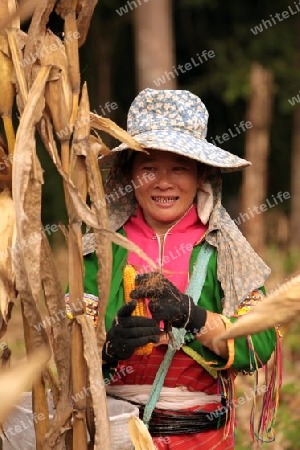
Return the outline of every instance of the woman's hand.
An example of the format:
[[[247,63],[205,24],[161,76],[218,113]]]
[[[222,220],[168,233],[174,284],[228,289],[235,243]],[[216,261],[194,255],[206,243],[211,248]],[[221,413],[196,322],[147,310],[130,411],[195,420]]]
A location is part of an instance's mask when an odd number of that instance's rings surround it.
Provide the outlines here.
[[[136,301],[131,301],[120,308],[114,321],[112,326],[108,332],[104,346],[102,355],[102,359],[107,363],[114,366],[118,360],[124,360],[130,358],[134,352],[136,348],[141,347],[149,343],[158,343],[160,339],[160,329],[155,320],[146,317],[132,316],[131,315],[136,306]]]
[[[157,272],[150,272],[145,274],[137,275],[135,280],[136,282],[136,289],[132,291],[130,295],[133,299],[146,298],[149,300],[149,308],[153,318],[158,322],[162,320],[165,325],[165,331],[169,330],[171,326],[179,328],[183,327],[188,331],[196,335],[206,323],[207,311],[204,309],[195,305],[192,298],[186,294],[182,294],[174,285],[161,274]]]

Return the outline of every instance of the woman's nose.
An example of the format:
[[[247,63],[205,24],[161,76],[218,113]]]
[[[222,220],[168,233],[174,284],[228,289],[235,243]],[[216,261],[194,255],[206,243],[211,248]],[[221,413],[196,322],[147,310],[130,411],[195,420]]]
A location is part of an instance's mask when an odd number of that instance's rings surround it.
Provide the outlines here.
[[[155,175],[155,187],[157,187],[161,189],[165,189],[173,186],[171,173],[165,170],[161,170],[163,171],[157,171],[157,173]]]

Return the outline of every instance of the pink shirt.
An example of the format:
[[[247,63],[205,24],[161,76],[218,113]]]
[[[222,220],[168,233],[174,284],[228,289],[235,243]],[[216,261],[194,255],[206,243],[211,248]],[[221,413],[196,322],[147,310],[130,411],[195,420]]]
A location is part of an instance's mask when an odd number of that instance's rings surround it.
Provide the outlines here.
[[[203,225],[198,216],[195,205],[192,205],[185,215],[166,232],[162,244],[160,238],[150,226],[145,221],[141,208],[139,208],[136,216],[131,216],[124,226],[127,237],[136,244],[157,264],[163,275],[171,281],[181,292],[185,292],[189,281],[189,264],[192,251],[195,244],[200,241],[207,229],[207,226]],[[146,261],[145,261],[133,252],[129,252],[128,259],[128,263],[135,266],[138,273],[143,273],[152,270]]]

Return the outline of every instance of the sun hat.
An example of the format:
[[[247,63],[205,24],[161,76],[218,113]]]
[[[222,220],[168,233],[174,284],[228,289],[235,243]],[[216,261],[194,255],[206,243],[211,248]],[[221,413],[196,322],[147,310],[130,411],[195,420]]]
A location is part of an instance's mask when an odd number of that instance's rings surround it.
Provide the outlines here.
[[[240,170],[252,164],[251,163],[206,141],[208,119],[209,115],[204,104],[199,97],[186,90],[157,90],[148,88],[141,91],[133,101],[128,112],[127,121],[127,132],[142,145],[148,148],[173,152],[196,160],[210,166],[218,167],[224,172]],[[118,152],[129,148],[127,144],[123,143],[111,151]]]

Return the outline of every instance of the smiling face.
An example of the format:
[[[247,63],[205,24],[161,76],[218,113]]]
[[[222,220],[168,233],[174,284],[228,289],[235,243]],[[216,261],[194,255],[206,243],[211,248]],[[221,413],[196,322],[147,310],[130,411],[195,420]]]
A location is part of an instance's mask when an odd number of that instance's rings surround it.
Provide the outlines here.
[[[191,159],[166,151],[150,150],[149,155],[142,153],[137,153],[134,159],[132,171],[132,178],[136,185],[135,194],[137,200],[143,211],[145,219],[149,225],[158,233],[164,233],[179,219],[186,213],[192,204],[196,194],[199,184],[197,166],[197,162]]]

